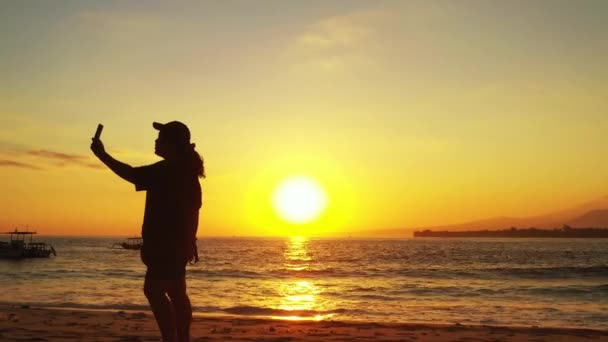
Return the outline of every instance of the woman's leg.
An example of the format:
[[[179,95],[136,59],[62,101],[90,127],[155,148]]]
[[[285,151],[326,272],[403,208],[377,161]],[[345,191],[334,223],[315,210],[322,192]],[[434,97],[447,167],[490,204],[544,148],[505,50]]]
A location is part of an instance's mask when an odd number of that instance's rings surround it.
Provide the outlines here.
[[[191,303],[187,294],[185,276],[183,278],[172,281],[167,288],[167,293],[173,305],[175,316],[175,324],[177,339],[178,342],[190,342],[190,327],[192,319],[192,314]]]
[[[149,302],[160,330],[162,336],[163,342],[174,342],[176,338],[176,329],[175,314],[172,303],[166,295],[167,289],[167,280],[161,280],[150,278],[147,273],[144,285],[144,293]]]

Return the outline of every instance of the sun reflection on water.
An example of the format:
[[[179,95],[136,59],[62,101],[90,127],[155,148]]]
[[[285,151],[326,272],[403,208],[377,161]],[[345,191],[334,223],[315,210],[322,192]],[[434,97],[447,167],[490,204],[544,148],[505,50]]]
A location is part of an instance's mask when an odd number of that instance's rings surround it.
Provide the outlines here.
[[[274,318],[288,320],[325,320],[335,314],[320,314],[316,311],[321,309],[317,299],[322,290],[310,279],[305,280],[297,279],[294,280],[286,280],[280,283],[278,290],[281,300],[278,309],[291,313],[280,317]],[[311,265],[312,257],[308,249],[308,239],[300,236],[289,238],[284,254],[284,268],[296,274],[299,272],[311,270]]]
[[[312,259],[308,251],[308,242],[307,238],[299,236],[295,236],[287,240],[287,245],[284,254],[284,258],[285,260],[284,265],[287,270],[292,271],[301,271],[310,269],[310,262]]]

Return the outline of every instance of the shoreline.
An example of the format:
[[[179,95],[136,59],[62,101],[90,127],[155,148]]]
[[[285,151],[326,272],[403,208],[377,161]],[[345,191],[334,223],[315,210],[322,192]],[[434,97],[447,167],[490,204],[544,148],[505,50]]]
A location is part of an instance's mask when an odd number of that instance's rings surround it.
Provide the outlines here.
[[[608,341],[608,330],[554,327],[538,327],[419,323],[392,323],[328,320],[295,320],[223,315],[195,314],[191,329],[192,341],[309,341],[463,341],[467,340],[484,341],[562,341],[566,342],[589,341]],[[15,304],[17,305],[0,305],[0,340],[5,341],[69,341],[77,340],[96,341],[160,341],[160,335],[150,310],[121,310],[53,308]]]
[[[293,321],[298,322],[336,322],[356,324],[377,323],[381,320],[366,319],[332,318],[330,315],[325,318],[318,318],[314,316],[286,316],[255,314],[237,314],[225,312],[199,312],[193,311],[193,319],[217,318],[270,321],[279,322],[285,321],[289,322]],[[483,323],[414,321],[410,320],[408,321],[387,321],[381,323],[387,325],[407,325],[422,326],[445,327],[459,326],[474,327],[488,327],[518,329],[555,329],[608,332],[608,329],[590,326],[588,327],[557,325],[539,325],[535,324],[525,325],[502,323]],[[144,312],[153,315],[149,306],[138,308],[124,308],[120,307],[109,308],[66,306],[22,303],[0,302],[0,315],[7,308],[14,309],[29,309],[55,311],[75,311],[107,313],[112,313],[123,312],[126,314],[131,314]]]

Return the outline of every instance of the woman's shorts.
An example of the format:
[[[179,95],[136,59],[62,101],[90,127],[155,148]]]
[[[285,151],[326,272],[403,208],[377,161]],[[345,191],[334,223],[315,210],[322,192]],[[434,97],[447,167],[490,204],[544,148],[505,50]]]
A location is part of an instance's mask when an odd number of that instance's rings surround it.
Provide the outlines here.
[[[169,262],[165,262],[161,263],[147,264],[146,279],[167,280],[171,280],[182,279],[185,277],[186,267],[186,263]]]

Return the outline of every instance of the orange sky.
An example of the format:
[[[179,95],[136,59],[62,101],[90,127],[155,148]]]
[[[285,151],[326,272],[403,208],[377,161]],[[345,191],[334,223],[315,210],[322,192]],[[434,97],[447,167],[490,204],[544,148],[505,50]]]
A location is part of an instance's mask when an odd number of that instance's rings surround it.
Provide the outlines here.
[[[60,2],[11,2],[0,5],[0,175],[0,230],[27,226],[45,234],[138,234],[141,224],[145,196],[101,166],[89,151],[90,138],[99,122],[105,123],[103,140],[108,150],[123,161],[136,166],[154,162],[152,121],[181,120],[190,126],[193,138],[206,161],[208,177],[203,182],[205,200],[200,229],[200,235],[238,235],[349,234],[353,231],[448,224],[501,215],[518,216],[540,214],[591,200],[608,194],[608,163],[605,134],[608,129],[607,2],[538,1],[533,3],[477,1],[445,2],[422,1],[214,2],[198,2],[176,5],[152,1],[135,1],[78,3]],[[328,207],[321,219],[304,226],[289,224],[277,217],[271,205],[271,193],[281,180],[292,175],[307,175],[318,180],[328,193]]]

